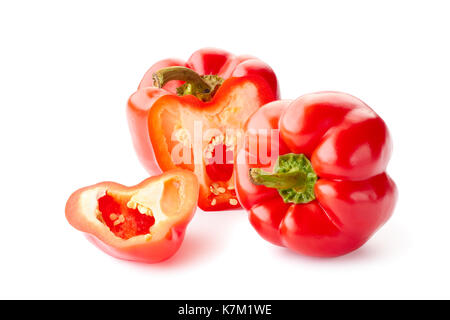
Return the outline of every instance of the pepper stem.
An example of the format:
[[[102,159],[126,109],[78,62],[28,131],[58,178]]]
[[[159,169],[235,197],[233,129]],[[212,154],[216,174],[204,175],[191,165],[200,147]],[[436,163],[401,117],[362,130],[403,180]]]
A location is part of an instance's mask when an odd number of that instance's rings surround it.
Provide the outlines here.
[[[162,68],[153,74],[153,82],[154,86],[161,88],[170,81],[176,80],[185,81],[185,84],[177,88],[177,94],[181,96],[190,94],[195,96],[203,101],[209,101],[223,81],[223,79],[214,75],[207,75],[201,76],[193,70],[186,67],[178,66]]]
[[[188,82],[194,85],[205,93],[210,92],[211,89],[209,85],[202,79],[200,75],[191,69],[185,67],[179,66],[174,66],[170,67],[163,68],[154,73],[153,76],[154,86],[161,88],[168,82],[174,80],[179,80]]]
[[[270,188],[283,189],[287,189],[292,188],[301,189],[305,187],[306,181],[306,174],[303,172],[270,173],[258,168],[251,168],[250,171],[250,178],[252,183],[256,185],[263,185]]]
[[[314,186],[317,180],[317,176],[313,169],[311,164],[307,157],[302,154],[297,154],[291,153],[279,156],[272,172],[268,172],[258,168],[252,168],[249,172],[250,181],[256,185],[264,185],[265,187],[277,189],[280,195],[286,203],[307,203],[315,199]]]

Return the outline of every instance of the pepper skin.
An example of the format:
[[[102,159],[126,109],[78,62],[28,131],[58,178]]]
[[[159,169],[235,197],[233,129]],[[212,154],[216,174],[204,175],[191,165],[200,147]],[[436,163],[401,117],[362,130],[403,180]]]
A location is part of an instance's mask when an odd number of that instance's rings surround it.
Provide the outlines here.
[[[177,169],[158,176],[151,177],[132,187],[128,187],[112,182],[103,182],[77,190],[72,194],[67,202],[65,211],[67,220],[72,226],[85,234],[89,241],[111,256],[122,259],[150,263],[154,263],[164,261],[175,254],[183,241],[185,230],[196,209],[198,196],[198,183],[195,175],[188,171]]]
[[[137,91],[128,99],[127,116],[133,142],[138,157],[145,168],[151,174],[155,174],[176,168],[188,169],[196,174],[200,182],[199,208],[208,211],[226,210],[240,208],[234,189],[233,160],[237,145],[227,146],[224,141],[231,141],[225,132],[230,129],[242,130],[244,124],[251,114],[261,106],[279,98],[279,88],[275,74],[267,64],[251,56],[235,56],[223,50],[207,48],[199,50],[192,55],[187,62],[175,59],[162,60],[151,67],[144,76]],[[210,129],[219,130],[216,137],[202,142],[200,155],[191,148],[190,154],[196,156],[196,161],[191,155],[181,161],[175,161],[172,155],[177,143],[190,144],[195,137],[194,128],[196,123],[201,123],[203,132]],[[173,134],[178,130],[187,130],[189,139],[175,141]],[[213,81],[220,81],[217,86],[213,85],[209,88],[203,83],[209,75]]]
[[[275,97],[275,100],[280,98],[280,91],[277,78],[274,72],[269,65],[255,57],[248,55],[242,55],[236,56],[224,50],[213,48],[203,48],[193,53],[187,61],[171,58],[162,60],[154,64],[145,74],[139,85],[138,89],[149,87],[153,87],[153,74],[159,70],[166,67],[181,66],[191,69],[202,75],[216,75],[224,79],[235,77],[256,76],[263,78],[267,82],[270,87],[271,95]],[[180,86],[183,82],[179,81],[171,81],[162,87],[166,90],[176,95],[176,88]]]
[[[391,216],[397,199],[397,190],[395,184],[385,172],[392,150],[390,134],[382,119],[362,101],[348,94],[335,92],[320,92],[305,95],[293,101],[276,101],[263,106],[250,118],[246,126],[247,132],[257,129],[278,129],[279,133],[268,153],[270,164],[262,165],[259,153],[252,152],[248,145],[240,150],[236,160],[243,165],[235,166],[237,194],[241,204],[249,213],[249,220],[260,236],[272,243],[305,255],[325,257],[341,256],[362,246]],[[260,133],[249,134],[249,141],[263,141],[268,137]],[[298,165],[299,159],[314,172],[305,174]],[[284,163],[294,163],[295,169],[283,169]],[[303,179],[295,185],[291,178],[296,175]],[[309,183],[311,194],[305,195]],[[298,202],[282,199],[295,198]]]

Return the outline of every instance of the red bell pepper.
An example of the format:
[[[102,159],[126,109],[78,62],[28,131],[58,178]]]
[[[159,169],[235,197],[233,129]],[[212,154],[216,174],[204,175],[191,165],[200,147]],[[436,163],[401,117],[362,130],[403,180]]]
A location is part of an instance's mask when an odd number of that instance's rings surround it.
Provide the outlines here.
[[[195,175],[186,170],[173,170],[162,175],[148,178],[136,186],[128,187],[112,182],[104,182],[77,190],[72,194],[67,202],[65,211],[68,222],[75,228],[85,233],[88,239],[106,253],[121,259],[153,263],[163,261],[174,255],[183,241],[185,230],[196,209],[198,196],[198,184]]]
[[[238,153],[236,171],[236,185],[238,197],[243,207],[248,210],[251,224],[262,237],[270,242],[303,254],[314,256],[339,256],[355,250],[364,244],[391,216],[397,199],[396,185],[385,172],[391,153],[391,138],[385,123],[372,109],[360,100],[345,93],[322,92],[305,95],[294,101],[276,101],[263,106],[248,121],[246,128],[249,134],[249,143]],[[272,144],[268,149],[266,163],[262,161],[261,147],[267,145],[271,139]],[[279,131],[273,139],[262,129]],[[259,149],[250,146],[256,142]]]
[[[151,67],[142,80],[137,91],[129,98],[127,110],[128,121],[135,149],[140,160],[149,173],[154,174],[176,168],[182,168],[192,171],[197,175],[200,185],[199,207],[205,210],[216,210],[235,209],[240,207],[234,190],[233,167],[234,154],[237,147],[236,137],[229,133],[233,129],[238,132],[252,113],[265,103],[278,99],[279,89],[275,74],[267,64],[255,58],[247,56],[235,56],[219,49],[203,49],[194,53],[187,62],[173,59],[162,60]],[[200,124],[205,132],[209,130],[215,131],[213,135],[200,137],[199,152],[193,149],[193,142],[196,138],[195,127]]]

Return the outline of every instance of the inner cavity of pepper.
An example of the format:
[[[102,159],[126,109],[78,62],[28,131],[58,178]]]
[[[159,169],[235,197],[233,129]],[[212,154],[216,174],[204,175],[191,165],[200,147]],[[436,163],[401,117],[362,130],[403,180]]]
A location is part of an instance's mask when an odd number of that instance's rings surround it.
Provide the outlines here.
[[[234,151],[236,144],[236,136],[224,135],[217,135],[210,140],[206,147],[204,151],[204,159],[206,167],[206,171],[211,180],[218,181],[228,181],[231,177],[233,173],[233,157]]]
[[[155,219],[150,209],[130,200],[126,201],[119,201],[109,194],[107,193],[98,199],[98,207],[97,218],[105,224],[116,236],[126,240],[133,237],[141,235],[147,235],[147,237],[151,237],[150,228],[155,224]]]
[[[236,194],[233,186],[228,183],[232,177],[233,173],[234,160],[233,158],[237,143],[237,139],[236,135],[229,135],[223,134],[212,137],[204,150],[204,159],[206,172],[211,180],[215,181],[209,187],[211,193],[210,200],[212,206],[216,205],[219,200],[222,196],[229,197],[228,202],[234,206],[238,205],[238,202],[236,198]]]

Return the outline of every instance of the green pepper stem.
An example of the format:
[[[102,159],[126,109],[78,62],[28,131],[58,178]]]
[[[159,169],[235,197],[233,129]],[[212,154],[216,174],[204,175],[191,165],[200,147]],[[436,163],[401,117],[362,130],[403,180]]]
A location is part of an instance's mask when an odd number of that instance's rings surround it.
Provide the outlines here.
[[[256,185],[263,185],[270,188],[283,189],[295,188],[296,189],[301,189],[305,188],[307,180],[307,175],[303,172],[296,172],[274,173],[266,172],[259,168],[252,168],[249,172],[250,178],[252,183]]]
[[[263,185],[267,187],[276,189],[285,203],[307,203],[315,199],[314,187],[317,180],[317,176],[308,158],[303,154],[298,154],[290,153],[279,156],[273,168],[273,172],[266,172],[259,168],[253,168],[249,170],[250,181],[256,185]]]
[[[187,82],[191,84],[197,88],[200,92],[207,93],[211,92],[215,88],[213,88],[206,82],[203,79],[200,75],[191,69],[186,67],[178,66],[169,67],[163,68],[159,70],[153,74],[153,78],[154,86],[161,88],[168,82],[174,80],[179,80]]]

